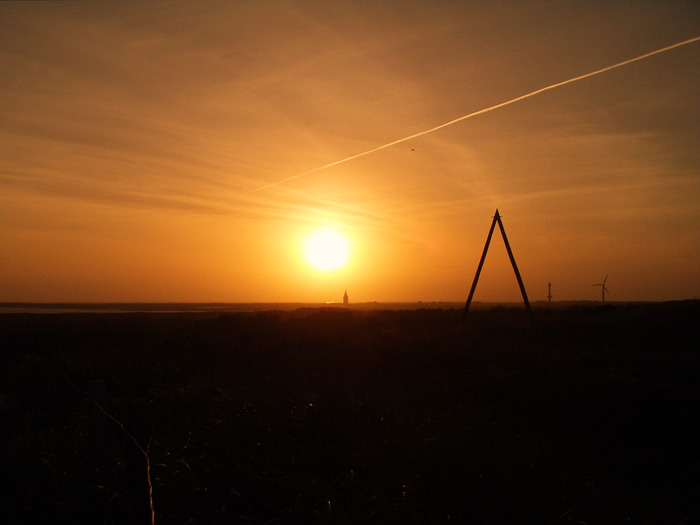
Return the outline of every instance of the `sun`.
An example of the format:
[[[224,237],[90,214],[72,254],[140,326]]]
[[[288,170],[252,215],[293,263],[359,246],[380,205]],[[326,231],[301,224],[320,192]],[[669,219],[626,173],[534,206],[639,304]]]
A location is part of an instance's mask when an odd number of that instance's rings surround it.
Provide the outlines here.
[[[334,230],[323,230],[311,234],[307,239],[304,248],[304,254],[308,262],[317,269],[327,271],[341,268],[346,265],[348,257],[348,242],[344,236]]]

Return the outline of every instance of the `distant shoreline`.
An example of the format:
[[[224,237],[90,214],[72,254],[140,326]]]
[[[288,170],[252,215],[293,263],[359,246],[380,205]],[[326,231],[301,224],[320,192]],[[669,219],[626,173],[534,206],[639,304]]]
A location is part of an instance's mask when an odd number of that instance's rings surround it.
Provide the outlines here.
[[[210,313],[236,313],[274,311],[291,311],[308,308],[342,308],[352,310],[407,310],[430,309],[464,309],[464,302],[437,301],[425,302],[370,302],[345,304],[341,303],[172,303],[68,303],[10,302],[0,303],[0,314],[29,313],[45,314],[76,313]],[[532,307],[538,309],[550,308],[555,309],[578,307],[589,307],[610,305],[614,306],[693,302],[691,299],[680,301],[612,301],[603,303],[598,301],[536,301],[531,303]],[[524,306],[521,302],[482,302],[474,301],[470,307],[474,309],[517,308]]]

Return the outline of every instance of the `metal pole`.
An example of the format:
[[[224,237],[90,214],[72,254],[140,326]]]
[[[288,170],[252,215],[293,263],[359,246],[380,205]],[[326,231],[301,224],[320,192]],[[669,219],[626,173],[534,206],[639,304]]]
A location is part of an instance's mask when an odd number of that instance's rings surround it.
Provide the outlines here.
[[[484,248],[476,273],[468,298],[466,302],[464,315],[465,317],[470,307],[470,306],[475,290],[485,259],[487,252],[492,236],[498,215],[498,210],[496,210],[496,214],[490,228]]]
[[[521,292],[528,314],[532,321],[532,313],[523,282],[515,261],[514,257],[507,238],[498,210],[497,210],[494,218],[494,222],[498,222],[499,228],[501,232],[507,251],[509,257],[515,273]]]

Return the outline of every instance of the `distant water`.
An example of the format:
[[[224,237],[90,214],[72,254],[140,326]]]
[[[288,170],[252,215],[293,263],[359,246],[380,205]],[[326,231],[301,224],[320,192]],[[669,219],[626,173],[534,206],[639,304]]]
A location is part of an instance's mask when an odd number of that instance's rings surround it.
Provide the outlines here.
[[[44,314],[59,313],[195,313],[200,312],[204,313],[221,312],[248,312],[278,310],[291,310],[310,305],[286,303],[0,303],[0,313],[39,313]]]
[[[0,314],[21,313],[51,314],[86,313],[221,313],[272,311],[291,311],[303,308],[346,308],[362,310],[397,310],[426,308],[431,309],[443,309],[462,308],[464,303],[448,302],[411,302],[403,303],[393,302],[381,303],[375,302],[344,305],[343,303],[325,303],[0,303]]]

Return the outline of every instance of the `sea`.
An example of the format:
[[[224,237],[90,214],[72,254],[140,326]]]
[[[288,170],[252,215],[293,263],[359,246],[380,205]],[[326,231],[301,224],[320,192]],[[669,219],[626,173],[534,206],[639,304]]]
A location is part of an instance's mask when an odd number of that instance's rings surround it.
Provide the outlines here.
[[[277,311],[292,311],[305,308],[342,308],[362,310],[404,310],[427,309],[451,309],[464,307],[464,302],[419,302],[372,302],[344,304],[340,302],[310,303],[159,303],[0,303],[0,314],[27,313],[41,314],[108,313],[118,314],[123,313],[223,313]]]

